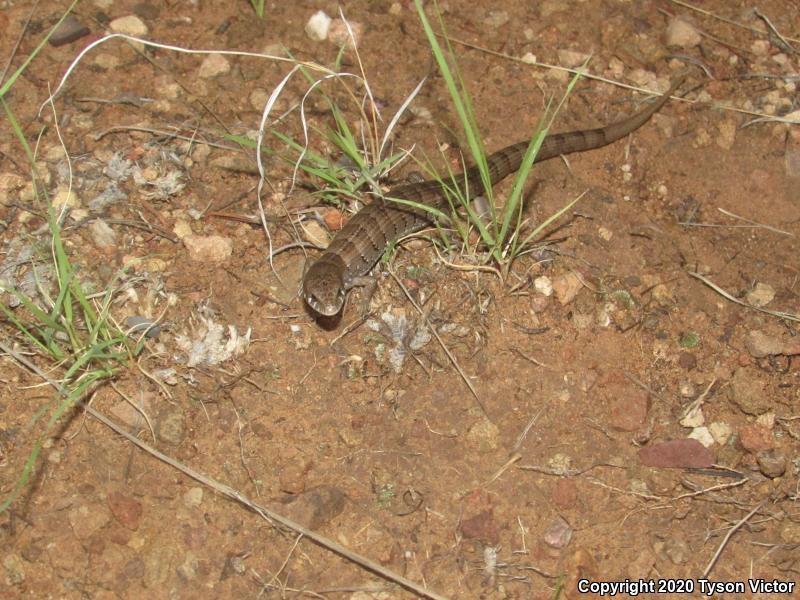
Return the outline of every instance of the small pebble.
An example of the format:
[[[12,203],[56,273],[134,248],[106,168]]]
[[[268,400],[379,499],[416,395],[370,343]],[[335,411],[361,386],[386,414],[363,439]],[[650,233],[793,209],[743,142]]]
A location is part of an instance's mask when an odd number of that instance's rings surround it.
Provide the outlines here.
[[[49,38],[48,42],[52,47],[57,47],[71,43],[89,34],[90,30],[73,15],[69,14],[62,22]]]
[[[760,39],[754,41],[751,45],[750,51],[757,56],[765,56],[768,54],[771,47],[771,42],[767,40]]]
[[[335,19],[330,22],[327,34],[327,39],[332,43],[338,46],[342,46],[353,47],[354,42],[357,47],[362,37],[364,28],[363,24],[353,21],[349,21],[346,23],[340,19]]]
[[[539,276],[534,281],[534,288],[541,294],[545,296],[551,296],[553,292],[553,284],[550,278],[546,276]]]
[[[716,458],[705,446],[695,439],[677,439],[656,443],[640,448],[638,452],[640,461],[644,466],[663,468],[707,468],[714,464]]]
[[[725,446],[733,433],[732,428],[727,423],[721,422],[713,422],[708,427],[709,431],[717,444]]]
[[[700,442],[703,446],[707,448],[713,445],[715,441],[708,428],[704,426],[694,428],[692,432],[687,436],[691,439],[694,439]]]
[[[117,236],[115,231],[102,219],[95,219],[89,226],[89,230],[95,245],[102,248],[114,247],[117,242]]]
[[[68,208],[77,208],[81,206],[81,201],[77,194],[74,190],[62,188],[56,194],[52,200],[51,205],[56,209],[60,209],[65,206]]]
[[[185,437],[186,433],[185,419],[182,413],[178,411],[169,411],[160,416],[157,425],[157,432],[159,439],[169,444],[176,446],[180,445]]]
[[[209,79],[226,74],[231,71],[231,65],[229,60],[221,54],[215,53],[205,57],[198,70],[197,75],[203,79]]]
[[[684,48],[691,48],[700,44],[702,37],[694,25],[680,17],[676,17],[671,20],[667,27],[665,34],[665,45],[670,46]]]
[[[484,19],[484,23],[490,27],[494,28],[498,28],[503,25],[509,22],[510,18],[509,14],[505,11],[499,10],[492,10],[488,12],[488,16]]]
[[[562,517],[557,516],[545,531],[543,539],[546,544],[557,549],[561,549],[567,546],[571,540],[573,531],[570,526]]]
[[[561,305],[567,305],[573,301],[583,286],[581,278],[574,272],[570,272],[559,276],[554,279],[552,283],[553,290]]]
[[[233,248],[233,244],[230,239],[222,236],[214,235],[209,236],[189,235],[182,240],[187,249],[190,260],[200,263],[217,262],[223,262],[231,256]]]
[[[134,15],[130,15],[115,19],[109,23],[109,28],[112,32],[125,34],[136,37],[146,36],[149,30],[145,23],[138,17]]]
[[[332,19],[324,11],[320,10],[311,16],[305,26],[305,32],[309,38],[315,41],[324,41],[327,37]]]
[[[567,49],[561,49],[557,51],[558,60],[560,65],[569,68],[576,68],[584,64],[588,59],[590,55],[586,53]]]
[[[760,308],[766,306],[774,299],[776,292],[774,288],[768,284],[760,282],[758,282],[753,289],[748,292],[746,296],[748,302],[752,305]]]
[[[128,330],[128,334],[135,337],[139,337],[143,332],[146,337],[151,339],[157,337],[161,331],[161,327],[151,319],[141,316],[130,316],[125,319],[125,326]]]
[[[762,474],[771,479],[783,476],[786,470],[786,461],[785,457],[772,451],[766,451],[758,454],[757,457],[759,468]]]
[[[301,225],[304,236],[307,241],[319,247],[327,247],[329,240],[328,234],[324,228],[315,220],[304,221]]]

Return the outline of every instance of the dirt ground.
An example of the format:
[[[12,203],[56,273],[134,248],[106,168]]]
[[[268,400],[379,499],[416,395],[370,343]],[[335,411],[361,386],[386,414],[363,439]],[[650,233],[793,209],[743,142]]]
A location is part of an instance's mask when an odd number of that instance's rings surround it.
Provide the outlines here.
[[[678,1],[442,2],[443,15],[489,151],[529,137],[548,99],[564,93],[568,75],[530,62],[572,66],[591,53],[590,72],[615,81],[664,89],[673,73],[690,66],[684,101],[671,101],[642,129],[609,147],[543,163],[532,171],[525,217],[536,223],[586,193],[502,282],[490,272],[468,268],[469,256],[437,254],[423,235],[402,244],[380,275],[367,320],[360,318],[357,291],[339,324],[318,323],[295,294],[305,261],[302,249],[290,248],[268,263],[268,239],[258,222],[254,152],[241,150],[227,134],[255,138],[264,104],[293,65],[263,58],[187,54],[108,41],[83,57],[51,109],[38,110],[82,48],[108,31],[137,31],[150,40],[186,48],[277,53],[335,68],[343,23],[334,21],[328,40],[312,41],[304,26],[317,10],[339,17],[333,1],[268,2],[261,20],[247,2],[84,1],[74,13],[90,33],[67,44],[45,47],[5,97],[31,144],[36,144],[51,195],[66,191],[70,176],[54,122],[69,152],[74,197],[63,235],[81,277],[101,290],[121,266],[131,266],[113,311],[116,318],[162,316],[162,332],[148,342],[138,362],[92,394],[92,406],[143,441],[197,471],[439,595],[450,598],[578,598],[580,582],[653,581],[646,597],[701,596],[713,582],[777,581],[781,593],[800,580],[800,368],[798,364],[800,193],[800,6],[792,0],[753,3],[707,0],[699,12]],[[0,598],[411,598],[419,595],[254,512],[150,455],[77,409],[48,434],[33,482],[0,518]],[[342,8],[358,36],[359,56],[385,125],[422,78],[429,77],[393,135],[393,146],[456,168],[467,145],[411,0],[346,2]],[[0,493],[10,495],[43,425],[29,421],[55,397],[39,377],[5,356],[0,367]],[[322,182],[301,172],[290,195],[293,166],[266,154],[263,199],[275,248],[321,231],[340,214],[310,195]],[[41,209],[26,191],[30,170],[5,118],[0,143],[3,278],[30,270],[30,259],[9,267],[22,242],[43,223]],[[584,78],[558,114],[555,131],[596,127],[637,110],[644,95]],[[0,3],[0,55],[16,70],[67,6],[41,2],[14,51],[33,2]],[[272,127],[302,140],[298,109],[309,82],[296,72],[274,105]],[[311,150],[337,161],[337,148],[319,132],[333,121],[319,94],[311,93],[307,105]],[[359,113],[340,83],[322,84],[354,127]],[[21,352],[32,350],[6,321],[1,335]],[[205,355],[197,340],[217,333],[217,355]],[[357,55],[344,51],[340,70],[359,73]],[[724,597],[776,597],[747,587]],[[398,181],[415,169],[410,160],[390,178]],[[495,188],[500,202],[511,191],[508,181]],[[35,353],[28,356],[44,370],[53,367]],[[421,317],[397,283],[425,310]]]

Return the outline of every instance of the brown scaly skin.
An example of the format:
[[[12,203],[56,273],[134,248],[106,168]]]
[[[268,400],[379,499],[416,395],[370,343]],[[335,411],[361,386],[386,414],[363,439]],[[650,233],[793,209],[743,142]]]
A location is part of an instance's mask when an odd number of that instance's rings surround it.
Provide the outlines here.
[[[430,213],[381,198],[366,206],[347,222],[334,238],[324,253],[311,265],[303,279],[303,297],[307,304],[320,315],[333,316],[341,311],[348,290],[370,271],[383,253],[387,245],[403,236],[428,226],[432,222]],[[628,135],[643,125],[659,110],[685,79],[683,75],[675,79],[669,89],[652,104],[628,118],[601,128],[553,134],[545,139],[536,158],[537,163],[557,156],[598,148],[612,143]],[[385,195],[389,198],[398,198],[447,210],[447,201],[440,182],[431,180],[395,187]],[[489,172],[492,186],[518,170],[529,144],[525,141],[511,145],[494,153],[487,158]],[[461,176],[456,176],[457,182],[466,180],[470,199],[483,190],[479,168],[472,166]]]

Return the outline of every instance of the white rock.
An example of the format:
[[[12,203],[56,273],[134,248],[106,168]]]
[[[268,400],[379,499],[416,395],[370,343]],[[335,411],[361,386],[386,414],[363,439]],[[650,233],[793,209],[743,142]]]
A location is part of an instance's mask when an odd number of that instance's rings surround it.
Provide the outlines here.
[[[220,54],[214,53],[205,57],[198,71],[198,75],[200,78],[207,79],[213,78],[221,75],[226,74],[230,71],[231,67],[230,63],[226,57]]]
[[[540,293],[545,296],[551,296],[553,292],[553,287],[552,282],[550,278],[546,276],[539,276],[534,281],[534,288]]]
[[[689,22],[677,16],[671,20],[667,27],[665,34],[665,45],[684,48],[691,48],[700,44],[702,37],[696,28]]]
[[[680,421],[681,426],[695,429],[704,425],[705,423],[704,415],[701,408],[699,407],[688,412]]]
[[[713,437],[708,428],[703,426],[695,428],[688,436],[690,439],[694,439],[700,442],[703,446],[708,447],[712,446],[715,442]]]
[[[733,432],[731,427],[727,423],[721,422],[713,422],[707,427],[715,442],[721,445],[725,445],[730,438]]]
[[[315,41],[324,41],[327,37],[332,19],[324,11],[320,10],[311,16],[305,26],[305,31],[308,37]]]

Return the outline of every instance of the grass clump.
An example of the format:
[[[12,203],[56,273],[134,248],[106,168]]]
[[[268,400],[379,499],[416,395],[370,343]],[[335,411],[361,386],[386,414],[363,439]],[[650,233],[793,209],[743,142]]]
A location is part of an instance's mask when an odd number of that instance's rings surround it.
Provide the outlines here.
[[[0,341],[0,349],[27,368],[34,370],[57,388],[56,395],[39,407],[27,423],[26,430],[30,431],[44,421],[43,431],[37,436],[13,490],[0,504],[0,513],[8,509],[31,478],[45,440],[68,410],[84,399],[100,384],[116,377],[120,369],[126,368],[142,350],[143,336],[137,341],[130,338],[112,319],[110,309],[117,290],[113,285],[95,295],[89,292],[91,285],[85,280],[67,252],[62,235],[62,214],[58,214],[48,201],[35,166],[36,151],[30,145],[6,98],[15,83],[41,51],[52,34],[78,2],[74,2],[23,63],[0,87],[0,101],[10,126],[30,165],[32,185],[42,213],[47,213],[47,225],[23,239],[39,252],[36,256],[17,266],[27,269],[32,286],[15,284],[13,276],[0,280],[0,313],[4,318],[4,339]],[[22,413],[27,407],[12,407]]]

